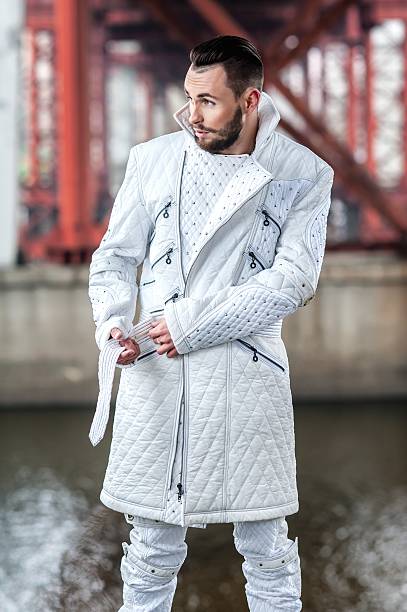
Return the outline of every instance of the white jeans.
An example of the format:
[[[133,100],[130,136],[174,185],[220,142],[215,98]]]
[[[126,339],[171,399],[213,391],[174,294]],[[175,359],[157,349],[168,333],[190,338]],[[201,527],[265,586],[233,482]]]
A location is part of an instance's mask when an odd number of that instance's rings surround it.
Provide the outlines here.
[[[302,610],[301,595],[301,572],[298,551],[298,537],[293,541],[287,538],[288,526],[284,516],[274,519],[258,521],[235,522],[233,533],[236,550],[243,556],[242,570],[246,580],[245,589],[250,612],[298,612]],[[187,528],[144,518],[125,516],[127,521],[133,525],[130,534],[130,546],[126,541],[122,544],[124,552],[120,566],[123,583],[123,605],[118,612],[170,612],[177,584],[177,575],[187,555],[187,546],[185,539]]]

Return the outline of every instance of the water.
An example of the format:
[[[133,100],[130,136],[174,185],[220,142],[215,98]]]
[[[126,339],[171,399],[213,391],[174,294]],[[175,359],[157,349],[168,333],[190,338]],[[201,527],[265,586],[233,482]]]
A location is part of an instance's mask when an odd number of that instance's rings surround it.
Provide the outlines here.
[[[297,468],[301,512],[288,517],[290,539],[298,535],[302,569],[304,612],[407,612],[407,493],[406,414],[402,407],[383,403],[379,406],[297,406],[295,411]],[[90,410],[59,410],[43,411],[5,411],[0,413],[0,611],[5,612],[75,611],[116,612],[121,603],[120,557],[122,553],[121,542],[128,539],[129,527],[120,514],[107,509],[98,501],[109,445],[108,436],[96,449],[91,446],[87,437],[92,415]],[[187,532],[188,556],[180,573],[173,612],[205,611],[218,612],[242,612],[247,610],[241,566],[243,559],[233,548],[233,525],[208,525],[207,530],[191,529]]]

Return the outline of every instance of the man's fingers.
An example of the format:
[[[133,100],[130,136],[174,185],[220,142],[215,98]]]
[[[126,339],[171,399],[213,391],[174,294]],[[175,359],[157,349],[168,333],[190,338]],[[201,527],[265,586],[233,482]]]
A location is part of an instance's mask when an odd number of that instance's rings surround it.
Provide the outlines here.
[[[153,341],[157,344],[168,344],[172,342],[172,339],[169,333],[161,335],[160,335],[155,338],[153,338]]]
[[[136,353],[133,351],[126,351],[128,350],[124,351],[120,354],[118,359],[117,362],[118,363],[122,365],[127,365],[130,363],[134,362],[137,357],[138,357],[138,353]]]
[[[159,348],[156,349],[158,354],[162,355],[172,348],[173,348],[174,344],[173,346],[172,342],[168,342],[170,343],[165,343],[160,345]]]
[[[131,338],[127,338],[129,339],[124,340],[122,345],[127,349],[132,350],[136,350],[138,346],[138,344]]]
[[[122,331],[118,328],[112,328],[111,332],[110,333],[111,337],[117,340],[121,339],[123,336],[123,335]]]
[[[171,339],[169,342],[163,344],[158,348],[156,349],[157,353],[161,355],[165,353],[167,353],[168,358],[169,357],[173,357],[178,355],[178,353],[172,341]]]
[[[134,350],[124,350],[120,355],[121,358],[126,359],[131,357],[136,356],[136,351]]]
[[[153,328],[150,329],[148,333],[151,338],[156,338],[166,332],[167,330],[166,326],[165,326],[161,324],[157,325]]]

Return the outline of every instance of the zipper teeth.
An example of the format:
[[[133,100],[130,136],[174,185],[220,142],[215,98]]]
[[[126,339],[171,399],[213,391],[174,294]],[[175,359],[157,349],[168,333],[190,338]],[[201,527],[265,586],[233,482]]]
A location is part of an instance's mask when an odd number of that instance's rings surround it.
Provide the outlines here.
[[[187,382],[185,368],[185,357],[183,360],[184,387],[183,407],[182,414],[182,435],[181,458],[181,469],[180,480],[181,488],[179,491],[178,500],[182,502],[182,495],[184,495],[184,488],[183,480],[185,471],[184,468],[184,463],[186,463],[186,446],[185,442],[186,430],[186,422],[185,424],[186,416],[186,399],[188,395],[187,390]]]
[[[260,351],[255,347],[244,341],[240,339],[236,340],[254,352],[260,355],[272,363],[284,372],[285,372],[285,368],[280,364]]]
[[[185,362],[186,356],[182,355],[182,371],[183,385],[179,415],[182,416],[182,434],[181,457],[181,465],[180,482],[181,488],[178,488],[178,500],[182,505],[184,492],[182,481],[186,470],[186,465],[184,470],[184,460],[186,464],[184,455],[185,426],[186,405],[187,397],[186,389]],[[176,193],[177,206],[176,211],[176,227],[177,237],[179,241],[181,240],[180,221],[180,210],[181,190],[182,176],[185,164],[186,155],[186,151],[184,149],[181,162],[177,176]],[[178,272],[183,284],[182,292],[177,288],[175,292],[179,294],[180,293],[186,297],[187,293],[187,282],[190,272],[189,268],[186,278],[184,275],[184,270],[180,260],[181,256],[181,250],[179,250],[177,256],[177,262]],[[174,293],[170,298],[175,302]],[[177,433],[179,433],[179,421],[177,427]],[[185,508],[181,508],[182,515]]]

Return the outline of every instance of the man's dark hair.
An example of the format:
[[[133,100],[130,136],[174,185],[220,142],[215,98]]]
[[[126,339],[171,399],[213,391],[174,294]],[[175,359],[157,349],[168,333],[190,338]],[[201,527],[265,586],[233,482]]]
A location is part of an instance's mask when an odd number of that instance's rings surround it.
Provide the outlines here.
[[[234,93],[236,98],[240,97],[244,90],[248,87],[254,87],[262,91],[264,73],[262,60],[258,50],[249,40],[241,37],[229,35],[224,36],[219,36],[199,44],[190,51],[190,60],[194,69],[199,68],[206,68],[215,64],[222,64],[226,72],[227,86],[231,88]]]

